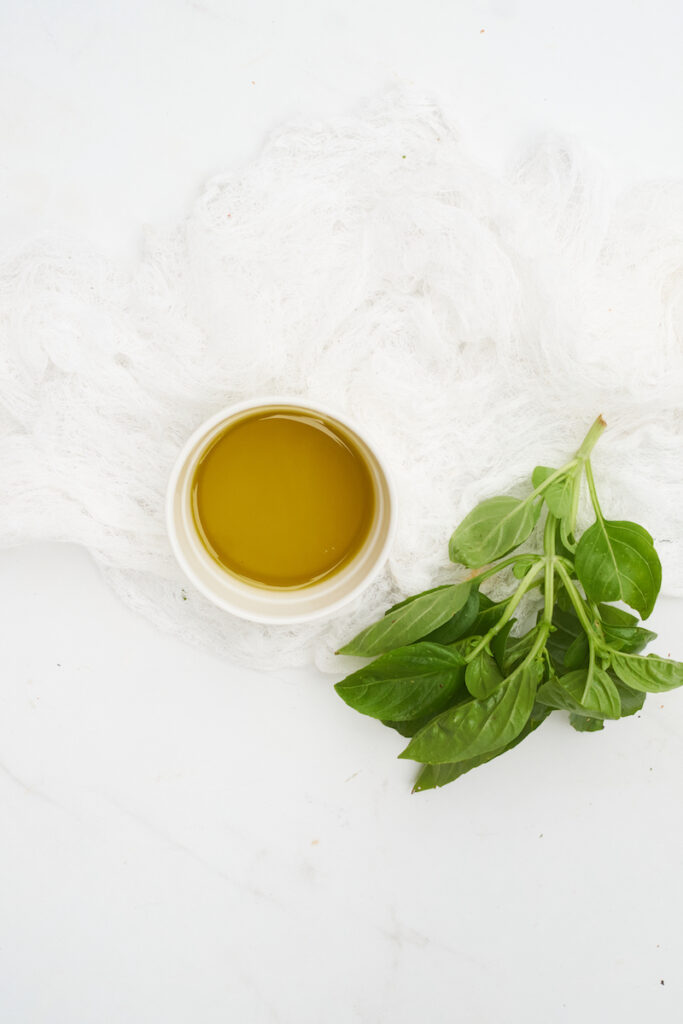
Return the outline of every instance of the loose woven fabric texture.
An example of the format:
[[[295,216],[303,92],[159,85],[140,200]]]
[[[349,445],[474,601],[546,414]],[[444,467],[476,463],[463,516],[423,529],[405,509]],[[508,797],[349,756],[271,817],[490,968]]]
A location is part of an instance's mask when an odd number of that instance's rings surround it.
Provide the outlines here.
[[[664,593],[682,594],[683,182],[647,183],[618,196],[576,143],[547,138],[506,173],[494,173],[467,155],[455,120],[430,98],[399,90],[369,100],[349,115],[324,121],[294,120],[272,134],[253,164],[212,178],[175,231],[147,233],[136,272],[125,273],[93,251],[52,238],[4,255],[0,268],[0,543],[7,546],[46,539],[84,544],[122,598],[167,631],[247,665],[275,667],[308,663],[342,672],[333,650],[402,596],[464,575],[446,556],[449,533],[477,501],[497,493],[525,493],[534,464],[560,465],[570,457],[599,412],[609,424],[593,455],[604,514],[639,521],[652,533],[664,565]],[[247,623],[214,607],[186,582],[171,553],[164,526],[164,494],[170,470],[186,437],[208,416],[232,402],[273,392],[325,403],[342,411],[375,440],[396,479],[399,519],[396,539],[384,572],[347,611],[313,624],[279,627]]]

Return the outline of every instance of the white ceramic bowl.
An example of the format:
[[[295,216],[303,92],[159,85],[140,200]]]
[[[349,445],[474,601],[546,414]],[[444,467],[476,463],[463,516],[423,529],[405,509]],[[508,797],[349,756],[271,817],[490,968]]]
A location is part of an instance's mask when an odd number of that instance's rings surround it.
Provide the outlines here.
[[[181,451],[169,479],[166,507],[167,528],[174,553],[181,567],[193,585],[215,604],[237,616],[254,621],[275,624],[299,623],[316,619],[335,612],[358,596],[384,564],[394,535],[396,516],[395,493],[387,469],[374,446],[341,413],[320,404],[298,399],[268,396],[238,403],[215,414],[194,432]],[[266,410],[271,408],[289,408],[323,416],[338,426],[342,435],[349,434],[366,460],[371,473],[375,490],[375,515],[364,546],[344,568],[327,579],[296,589],[281,589],[248,582],[224,569],[208,552],[200,541],[192,515],[191,488],[197,463],[209,444],[234,419],[249,411]]]

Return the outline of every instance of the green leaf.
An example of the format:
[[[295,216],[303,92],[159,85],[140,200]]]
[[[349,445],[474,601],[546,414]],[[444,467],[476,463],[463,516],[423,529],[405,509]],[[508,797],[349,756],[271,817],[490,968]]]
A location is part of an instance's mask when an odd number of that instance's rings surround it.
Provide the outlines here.
[[[611,654],[611,665],[615,673],[624,684],[634,690],[645,692],[664,692],[683,685],[683,664],[654,654],[643,656],[616,652]]]
[[[336,653],[372,657],[420,639],[448,620],[466,604],[470,594],[471,582],[445,586],[421,595],[365,629]]]
[[[575,670],[560,677],[555,677],[540,687],[537,696],[538,702],[553,708],[567,710],[577,714],[600,719],[616,719],[620,717],[621,709],[619,694],[615,684],[605,670],[595,666],[591,673],[586,669]]]
[[[557,608],[566,613],[575,615],[573,603],[564,585],[558,582],[557,581],[555,589],[555,597]]]
[[[393,605],[384,612],[385,616],[389,615],[398,610],[401,609],[419,599],[446,589],[454,585],[452,584],[443,584],[408,597]]]
[[[610,604],[601,603],[597,605],[600,616],[603,623],[615,626],[635,626],[638,622],[638,618],[622,609]]]
[[[439,715],[417,733],[399,757],[427,763],[459,762],[505,746],[520,733],[531,712],[538,683],[543,676],[543,666],[538,659],[532,663],[522,665],[484,701],[474,700],[466,702]]]
[[[413,792],[420,792],[431,789],[441,787],[455,780],[473,769],[498,757],[502,754],[518,745],[542,724],[551,712],[545,707],[537,706],[519,735],[504,747],[491,751],[470,759],[454,763],[434,764],[424,765],[413,788]]]
[[[574,639],[566,651],[564,656],[563,663],[564,668],[569,671],[581,668],[587,665],[589,657],[589,643],[586,635],[582,630]]]
[[[499,663],[503,671],[507,676],[513,669],[530,651],[537,636],[537,627],[534,627],[525,634],[518,636],[508,638],[502,655],[502,659]]]
[[[408,720],[427,715],[433,716],[452,704],[464,687],[465,661],[458,652],[430,643],[419,643],[394,650],[380,657],[369,665],[349,675],[335,686],[337,693],[348,705],[369,716],[394,721]]]
[[[573,533],[569,530],[569,518],[562,518],[560,522],[559,536],[556,542],[556,553],[571,560],[573,559],[576,543]],[[576,485],[578,487],[578,480]]]
[[[482,649],[472,661],[467,664],[465,676],[466,686],[472,696],[480,700],[486,700],[503,680],[503,676],[492,656]]]
[[[642,627],[631,626],[627,627],[613,626],[604,624],[603,629],[605,641],[616,650],[627,653],[639,653],[651,642],[657,638],[657,634]]]
[[[598,610],[601,621],[601,625],[606,642],[616,650],[628,653],[639,653],[651,642],[657,638],[657,634],[637,625],[639,619],[620,608],[606,604],[598,604]]]
[[[597,602],[621,600],[639,612],[643,620],[649,616],[654,606],[661,584],[661,565],[649,533],[637,524],[625,521],[610,521],[598,519],[580,538],[575,555],[575,567],[577,575],[588,597]]]
[[[646,692],[637,692],[626,686],[617,679],[615,683],[620,696],[621,704],[621,717],[631,716],[641,710],[646,700]]]
[[[522,579],[526,574],[532,565],[536,564],[540,559],[539,555],[531,554],[519,559],[512,567],[513,575],[518,579]]]
[[[426,635],[423,640],[444,645],[453,643],[468,632],[477,617],[480,607],[480,593],[474,584],[465,605],[442,625]]]
[[[496,604],[492,602],[482,594],[480,594],[480,607],[478,615],[463,636],[477,636],[481,637],[487,634],[492,627],[498,622],[506,608],[509,599]],[[484,599],[489,602],[486,607],[481,603]]]
[[[414,718],[402,721],[398,721],[385,719],[381,720],[383,725],[394,730],[404,737],[409,739],[413,736],[438,714],[445,710],[448,707],[454,706],[470,699],[470,694],[464,687],[455,700],[450,700],[442,706],[437,708],[436,712],[429,712]]]
[[[492,654],[500,670],[504,672],[505,657],[505,653],[508,643],[509,636],[517,620],[513,616],[492,638],[489,645]]]
[[[448,648],[456,651],[461,654],[466,661],[474,649],[484,637],[478,636],[468,636],[459,639],[449,646]]]
[[[451,561],[471,567],[480,567],[504,555],[529,537],[540,515],[541,502],[500,496],[488,499],[482,502],[472,510],[454,532],[449,542],[449,554]]]
[[[579,620],[574,611],[573,606],[567,611],[556,605],[553,611],[552,623],[554,628],[548,637],[546,644],[546,648],[551,658],[555,670],[559,675],[565,668],[565,657],[568,651],[579,637],[585,637],[584,631]]]
[[[542,494],[552,514],[560,520],[565,518],[571,514],[573,492],[576,485],[576,474],[571,472],[558,478],[546,487]],[[534,489],[542,485],[547,478],[558,471],[550,467],[538,466],[534,470],[532,476],[532,482]]]
[[[575,730],[581,732],[592,732],[599,731],[604,729],[604,721],[601,719],[593,718],[580,714],[572,712],[569,717],[570,723]]]

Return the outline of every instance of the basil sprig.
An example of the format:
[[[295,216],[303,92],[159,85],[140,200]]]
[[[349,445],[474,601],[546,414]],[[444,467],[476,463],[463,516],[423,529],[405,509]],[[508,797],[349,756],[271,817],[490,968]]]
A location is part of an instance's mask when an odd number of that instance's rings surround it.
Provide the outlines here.
[[[453,533],[449,545],[450,560],[475,571],[466,581],[442,585],[400,601],[337,652],[375,659],[336,684],[338,694],[351,708],[375,718],[410,740],[399,756],[422,764],[414,792],[440,787],[516,746],[557,710],[569,712],[569,721],[578,732],[601,731],[605,722],[637,713],[649,692],[662,692],[683,685],[683,664],[641,651],[657,635],[639,625],[637,617],[608,602],[621,601],[646,618],[651,614],[661,585],[661,566],[650,534],[636,523],[606,520],[601,510],[589,457],[606,423],[599,416],[574,457],[559,470],[540,465],[532,472],[532,492],[525,498],[496,496],[477,504]],[[513,633],[518,606],[539,587],[544,603],[532,628],[520,635]],[[509,568],[518,585],[504,600],[495,603],[480,590],[483,582]],[[577,540],[575,534],[580,491],[585,476],[596,520]],[[510,553],[527,541],[545,512],[542,552]]]

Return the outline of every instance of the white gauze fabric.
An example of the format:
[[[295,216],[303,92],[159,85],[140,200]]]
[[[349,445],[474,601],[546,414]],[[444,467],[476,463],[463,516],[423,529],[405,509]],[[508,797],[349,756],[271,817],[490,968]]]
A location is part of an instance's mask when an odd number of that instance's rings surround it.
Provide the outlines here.
[[[211,179],[177,231],[147,237],[138,270],[129,278],[94,252],[52,241],[7,256],[0,267],[0,542],[9,546],[47,538],[84,544],[122,598],[167,631],[252,666],[276,667],[309,662],[341,672],[332,651],[401,595],[459,577],[446,555],[450,531],[477,501],[500,492],[524,493],[534,464],[559,465],[570,456],[599,412],[609,424],[593,456],[603,508],[608,517],[636,519],[652,532],[664,565],[664,592],[682,592],[683,184],[646,184],[616,199],[574,146],[552,138],[505,176],[491,174],[465,153],[455,123],[431,100],[394,91],[366,104],[352,116],[322,121],[293,121],[274,133],[253,165]],[[189,585],[172,558],[163,519],[165,485],[177,453],[190,432],[216,410],[238,399],[276,392],[328,403],[343,411],[377,441],[396,479],[400,527],[385,572],[346,613],[315,624],[276,628],[243,622],[214,607]]]

